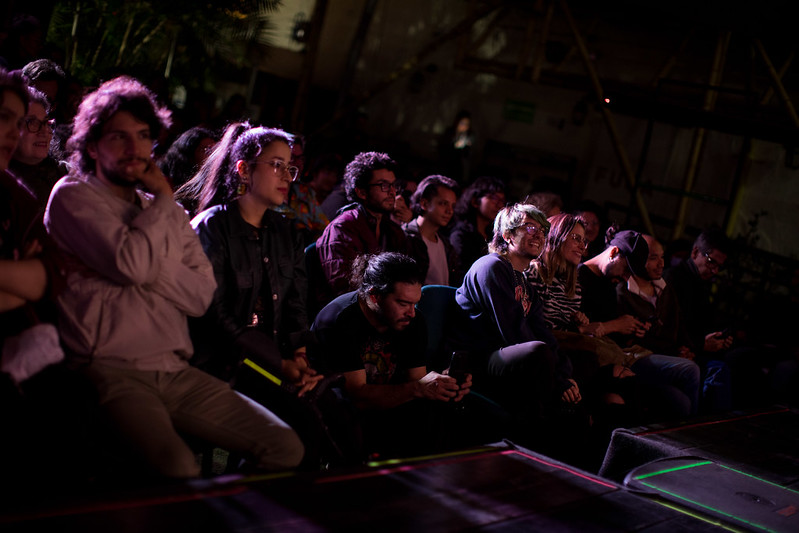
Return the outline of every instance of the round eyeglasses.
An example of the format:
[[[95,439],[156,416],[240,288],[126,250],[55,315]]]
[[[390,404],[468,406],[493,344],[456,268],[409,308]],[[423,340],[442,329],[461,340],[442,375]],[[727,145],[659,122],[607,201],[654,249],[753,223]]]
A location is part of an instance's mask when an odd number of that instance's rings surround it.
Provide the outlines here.
[[[55,125],[55,120],[53,119],[42,121],[36,118],[24,118],[23,121],[28,132],[33,133],[38,133],[43,127],[47,127],[51,132],[54,131]]]
[[[260,161],[256,160],[251,164],[256,164],[261,163],[266,164],[273,167],[274,172],[277,176],[281,176],[285,173],[288,173],[293,181],[296,180],[299,174],[299,168],[295,166],[288,166],[285,162],[277,160],[271,161]]]
[[[525,223],[517,227],[523,229],[530,235],[540,235],[546,238],[548,231],[542,227],[533,223]]]
[[[570,239],[582,247],[586,247],[588,246],[588,242],[585,238],[585,237],[577,233],[570,233],[567,238]]]

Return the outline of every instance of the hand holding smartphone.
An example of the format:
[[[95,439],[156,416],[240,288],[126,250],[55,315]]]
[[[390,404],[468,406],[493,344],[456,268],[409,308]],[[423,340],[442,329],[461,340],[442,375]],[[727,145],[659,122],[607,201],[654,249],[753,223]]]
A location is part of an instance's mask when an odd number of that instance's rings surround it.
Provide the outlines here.
[[[469,372],[469,354],[465,351],[453,351],[450,362],[448,375],[456,380],[459,386],[465,382],[466,376]]]

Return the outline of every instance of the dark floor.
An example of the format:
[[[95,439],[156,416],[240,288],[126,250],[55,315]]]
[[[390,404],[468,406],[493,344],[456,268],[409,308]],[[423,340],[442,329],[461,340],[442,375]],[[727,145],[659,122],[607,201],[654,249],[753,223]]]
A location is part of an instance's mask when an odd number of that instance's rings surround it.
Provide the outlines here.
[[[615,434],[604,467],[615,475],[602,477],[506,442],[433,456],[403,459],[315,473],[244,477],[236,475],[170,485],[127,487],[106,485],[59,490],[55,495],[46,478],[37,480],[32,491],[2,500],[0,531],[163,532],[345,531],[703,531],[708,530],[799,531],[799,492],[793,489],[799,476],[799,411],[779,407],[698,420],[685,424],[620,430]]]

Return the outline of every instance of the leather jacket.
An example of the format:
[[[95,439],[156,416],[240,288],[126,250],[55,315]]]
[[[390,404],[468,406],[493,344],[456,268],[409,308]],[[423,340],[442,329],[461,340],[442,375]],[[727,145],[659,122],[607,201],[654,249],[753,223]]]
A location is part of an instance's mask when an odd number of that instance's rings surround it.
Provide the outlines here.
[[[203,320],[193,330],[197,337],[214,350],[209,355],[199,346],[195,346],[199,361],[220,356],[225,359],[227,371],[243,357],[255,358],[275,371],[279,371],[282,357],[291,357],[295,348],[307,345],[310,339],[306,310],[307,282],[305,268],[304,248],[298,235],[285,217],[269,209],[265,212],[260,229],[245,222],[235,204],[214,206],[197,215],[192,224],[212,265],[218,286],[211,305]],[[271,308],[261,315],[256,312],[256,304],[259,296],[263,296],[262,304],[267,306],[271,300]],[[212,364],[215,374],[225,373],[218,364]],[[268,281],[269,294],[262,295],[264,280]]]

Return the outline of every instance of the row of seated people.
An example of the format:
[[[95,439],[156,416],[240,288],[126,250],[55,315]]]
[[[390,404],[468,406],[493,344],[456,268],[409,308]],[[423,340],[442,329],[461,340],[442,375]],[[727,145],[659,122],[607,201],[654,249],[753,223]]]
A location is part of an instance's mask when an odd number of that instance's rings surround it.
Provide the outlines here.
[[[690,360],[627,344],[597,342],[613,331],[642,339],[652,326],[626,315],[594,322],[574,309],[574,273],[583,254],[584,226],[574,217],[549,221],[534,205],[518,203],[498,211],[487,253],[470,263],[456,292],[444,350],[469,353],[465,374],[449,377],[447,366],[426,360],[426,323],[414,310],[432,268],[443,257],[435,251],[441,232],[424,241],[426,218],[439,209],[450,217],[456,189],[438,175],[419,186],[421,245],[414,246],[389,218],[394,201],[395,163],[383,153],[361,153],[348,167],[344,186],[355,203],[328,224],[314,249],[330,292],[312,317],[306,309],[305,245],[289,221],[275,209],[285,203],[298,170],[291,165],[293,137],[282,131],[240,123],[230,126],[197,175],[196,214],[190,224],[185,210],[173,200],[172,186],[151,158],[153,140],[169,118],[144,85],[127,77],[104,83],[81,103],[70,142],[70,173],[52,190],[44,219],[47,232],[31,232],[15,212],[22,203],[7,200],[14,184],[3,187],[9,224],[4,225],[2,307],[23,323],[48,284],[58,308],[58,337],[66,355],[66,368],[89,384],[102,417],[141,462],[158,475],[179,479],[201,473],[185,437],[196,437],[241,454],[258,469],[315,468],[323,461],[360,462],[368,453],[400,454],[421,452],[439,443],[426,429],[441,429],[440,419],[460,420],[474,430],[462,443],[481,435],[479,419],[453,416],[452,404],[471,403],[472,386],[509,417],[500,434],[536,449],[557,453],[565,442],[582,443],[581,431],[604,439],[610,426],[644,420],[636,415],[685,416],[696,412],[700,372]],[[640,258],[651,256],[645,237],[624,231],[585,271],[609,282],[635,274],[650,282]],[[11,398],[37,369],[59,358],[16,341],[31,328],[4,332],[4,366]],[[25,115],[28,93],[20,81],[3,73],[2,105],[12,119],[5,126],[11,139]],[[666,392],[654,401],[638,399],[637,371]],[[727,257],[721,248],[700,249],[692,264],[718,267]],[[559,312],[573,321],[580,338],[552,333]],[[436,231],[446,226],[445,218],[430,217]],[[587,450],[571,449],[577,462]],[[14,370],[20,360],[28,370]]]

